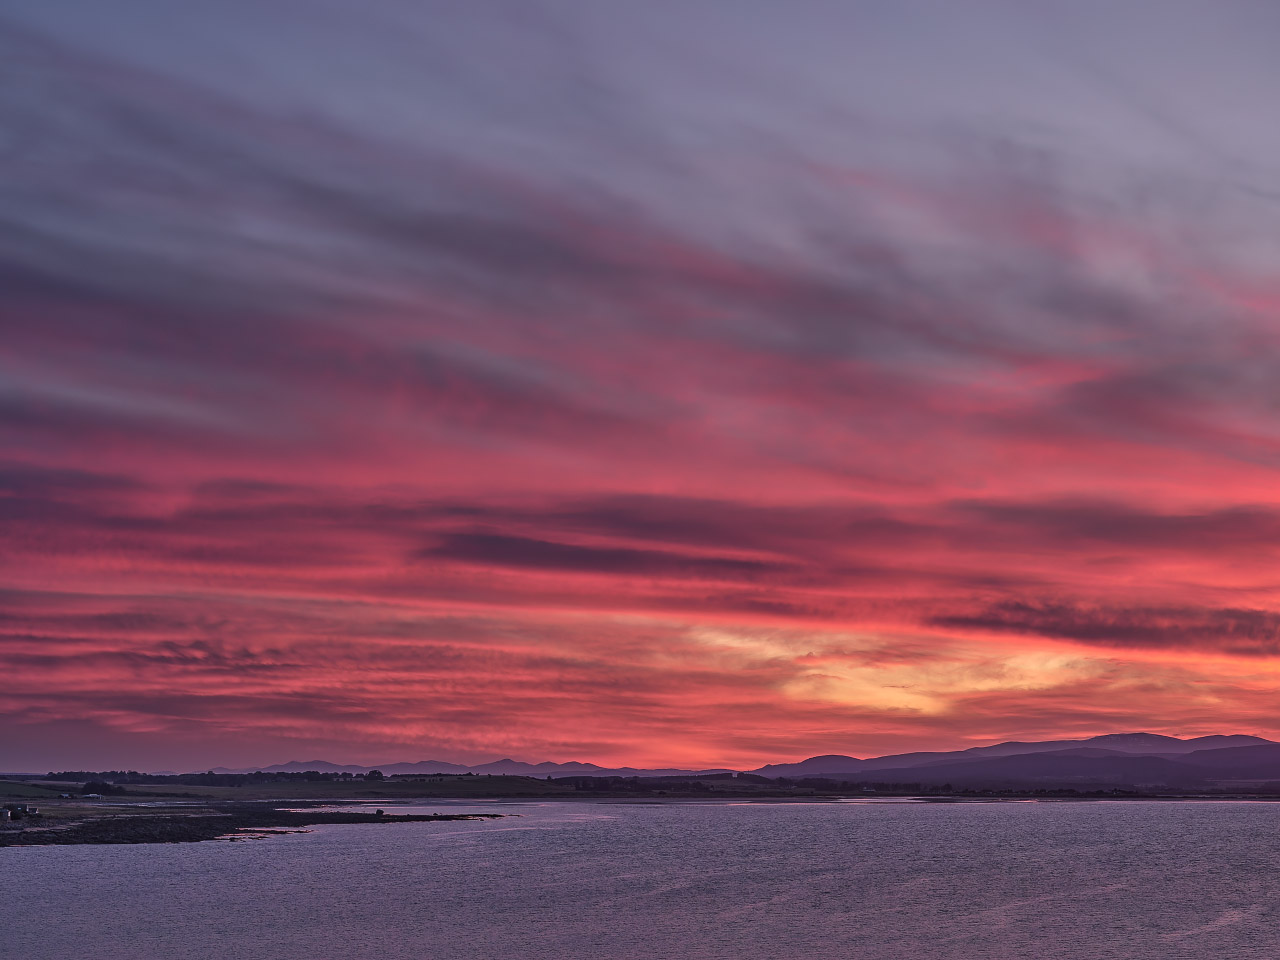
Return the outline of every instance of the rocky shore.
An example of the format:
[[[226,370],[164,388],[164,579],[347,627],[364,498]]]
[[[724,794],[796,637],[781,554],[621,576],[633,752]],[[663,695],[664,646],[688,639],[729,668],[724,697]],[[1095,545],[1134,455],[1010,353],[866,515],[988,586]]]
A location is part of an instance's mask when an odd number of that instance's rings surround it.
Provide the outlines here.
[[[0,847],[47,845],[166,843],[179,843],[252,836],[256,833],[299,831],[318,824],[379,824],[492,819],[502,816],[498,814],[451,814],[405,815],[330,810],[298,811],[255,805],[251,807],[224,807],[208,813],[193,814],[169,813],[150,815],[106,815],[63,824],[45,824],[35,820],[23,829],[0,831]]]

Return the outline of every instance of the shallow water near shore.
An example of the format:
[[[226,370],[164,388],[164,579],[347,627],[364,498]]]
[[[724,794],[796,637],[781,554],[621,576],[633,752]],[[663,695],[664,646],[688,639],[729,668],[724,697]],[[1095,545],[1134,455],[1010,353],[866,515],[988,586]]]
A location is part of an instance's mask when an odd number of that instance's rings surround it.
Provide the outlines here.
[[[1280,950],[1280,805],[1263,803],[697,804],[555,803],[434,803],[395,807],[395,813],[482,812],[520,815],[492,821],[317,826],[312,831],[233,843],[0,849],[7,903],[0,924],[0,956],[29,960],[165,960],[198,957],[211,960],[573,958],[716,960],[764,955],[813,958],[1117,960],[1274,958]]]

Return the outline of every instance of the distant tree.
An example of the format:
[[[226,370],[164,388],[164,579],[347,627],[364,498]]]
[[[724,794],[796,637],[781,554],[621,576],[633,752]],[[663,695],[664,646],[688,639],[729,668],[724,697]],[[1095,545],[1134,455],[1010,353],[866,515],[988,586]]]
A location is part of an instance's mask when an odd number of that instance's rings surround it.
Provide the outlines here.
[[[365,776],[365,780],[372,780],[381,781],[385,779],[385,777],[382,771],[375,769],[369,771]]]

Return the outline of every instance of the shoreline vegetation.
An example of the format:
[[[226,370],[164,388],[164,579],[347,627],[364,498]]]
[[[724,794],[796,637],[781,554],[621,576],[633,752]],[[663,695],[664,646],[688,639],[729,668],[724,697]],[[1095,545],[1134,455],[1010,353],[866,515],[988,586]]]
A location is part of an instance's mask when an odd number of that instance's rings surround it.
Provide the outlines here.
[[[305,832],[308,827],[324,824],[380,824],[499,819],[502,814],[390,814],[380,811],[284,810],[270,804],[245,802],[198,809],[138,807],[131,809],[116,806],[96,808],[54,806],[47,812],[27,817],[0,831],[0,847],[99,844],[178,843],[244,839],[271,834]]]
[[[504,813],[457,813],[401,814],[367,809],[372,806],[438,801],[591,801],[649,803],[705,801],[762,802],[912,801],[930,803],[1133,800],[1280,801],[1274,791],[1154,791],[1099,785],[1037,787],[1033,789],[931,787],[915,783],[860,784],[819,780],[789,781],[748,775],[688,777],[576,777],[549,779],[494,775],[456,775],[359,781],[309,778],[295,773],[257,780],[213,774],[164,778],[162,783],[113,782],[100,773],[96,779],[78,782],[40,778],[0,779],[0,801],[9,817],[0,823],[0,847],[93,844],[175,843],[241,839],[299,831],[322,824],[384,824],[497,819]]]

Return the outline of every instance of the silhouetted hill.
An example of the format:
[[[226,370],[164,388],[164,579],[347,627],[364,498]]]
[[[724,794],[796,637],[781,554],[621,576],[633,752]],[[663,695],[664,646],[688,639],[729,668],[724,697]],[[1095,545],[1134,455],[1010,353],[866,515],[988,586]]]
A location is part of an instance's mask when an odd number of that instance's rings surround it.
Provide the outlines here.
[[[1187,787],[1203,781],[1206,775],[1203,770],[1167,757],[1138,755],[1115,752],[1082,753],[1076,750],[1033,753],[958,762],[933,764],[894,771],[895,778],[928,784],[951,783],[958,786],[1065,786],[1084,787],[1113,786],[1166,786]]]
[[[895,772],[895,779],[902,779],[906,772],[939,765],[969,764],[996,758],[1051,753],[1066,756],[1081,750],[1103,751],[1108,754],[1167,757],[1214,752],[1223,749],[1245,750],[1280,746],[1259,737],[1244,735],[1216,735],[1185,739],[1146,733],[1105,734],[1088,739],[1033,742],[1014,741],[950,752],[920,752],[866,759],[837,755],[825,755],[790,764],[771,764],[750,772],[772,777],[819,777],[823,778],[868,777],[872,774]]]
[[[769,778],[822,779],[844,782],[880,782],[998,786],[1162,786],[1196,788],[1228,781],[1280,782],[1280,744],[1249,735],[1215,735],[1184,739],[1142,732],[1103,735],[1085,739],[1030,742],[1012,741],[954,751],[918,752],[872,758],[831,755],[812,757],[799,762],[767,765],[748,773]],[[708,770],[609,768],[586,762],[526,762],[508,758],[475,765],[429,760],[377,765],[385,775],[476,774],[533,777],[693,777],[729,773],[724,767]],[[375,768],[316,760],[291,762],[261,768],[266,772],[300,773],[307,771],[360,774]],[[218,769],[216,773],[240,773],[252,771]]]
[[[1280,743],[1196,751],[1179,758],[1183,764],[1205,771],[1207,775],[1223,778],[1256,779],[1280,779]]]
[[[309,761],[293,761],[256,768],[213,768],[212,772],[222,774],[239,774],[257,771],[276,773],[296,773],[307,772],[364,774],[375,768],[388,776],[404,775],[463,774],[469,773],[510,776],[528,776],[540,778],[581,775],[598,776],[635,776],[654,777],[730,773],[725,767],[706,770],[613,768],[606,768],[590,763],[573,761],[564,763],[545,762],[533,763],[508,759],[502,759],[472,766],[433,760],[375,765],[343,765],[321,760]]]

